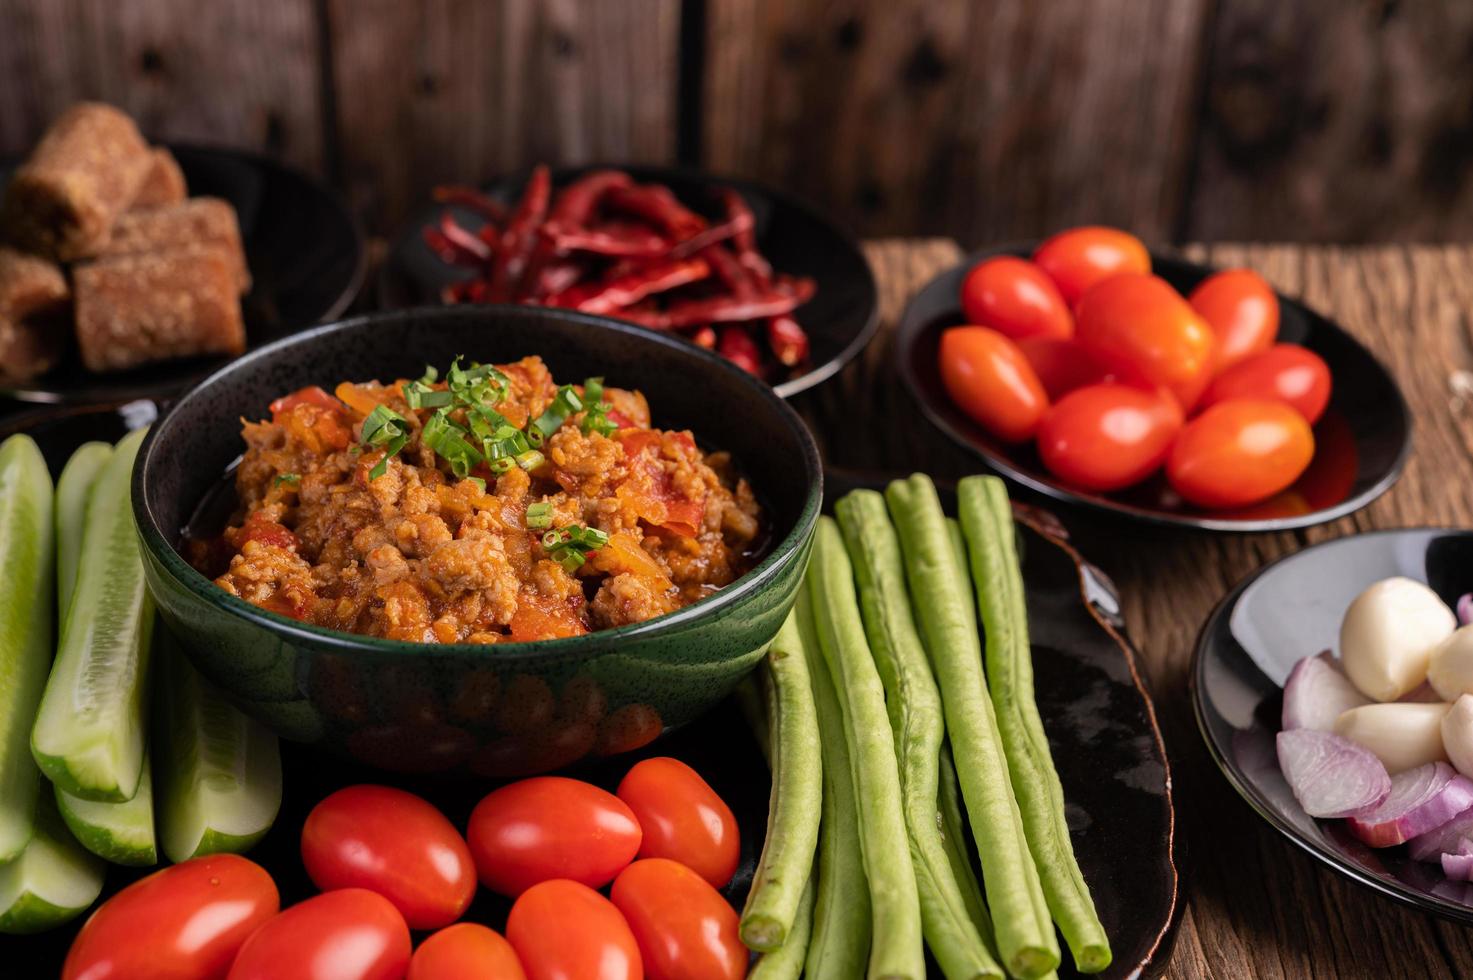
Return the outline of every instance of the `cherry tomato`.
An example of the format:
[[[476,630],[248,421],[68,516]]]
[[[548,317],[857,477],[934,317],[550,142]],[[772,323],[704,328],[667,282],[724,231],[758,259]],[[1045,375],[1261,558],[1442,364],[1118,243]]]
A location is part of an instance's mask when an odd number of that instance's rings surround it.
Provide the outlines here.
[[[220,854],[192,859],[151,874],[118,892],[88,918],[71,945],[61,972],[62,980],[121,980],[135,976],[161,980],[213,980],[224,977],[237,952],[253,931],[279,911],[279,896],[271,876],[256,863],[232,854]]]
[[[644,833],[638,856],[642,858],[669,858],[690,868],[716,888],[726,887],[734,874],[740,858],[740,838],[736,819],[728,806],[693,768],[674,758],[657,757],[645,760],[632,767],[618,786],[617,794],[633,811]]]
[[[663,722],[659,713],[653,706],[641,703],[634,703],[625,705],[608,714],[600,724],[594,750],[595,755],[606,756],[633,751],[654,741],[663,732]]]
[[[501,935],[486,926],[467,922],[450,926],[435,933],[422,942],[410,960],[406,980],[526,980],[526,975],[511,944]]]
[[[476,874],[468,845],[447,818],[431,804],[409,792],[384,786],[358,785],[336,791],[317,804],[304,822],[301,843],[302,860],[312,881],[323,891],[352,887],[367,888],[390,900],[412,929],[438,929],[459,919],[470,903],[476,887]]]
[[[1265,351],[1252,355],[1221,372],[1209,386],[1199,405],[1204,408],[1229,399],[1242,398],[1278,400],[1289,404],[1311,424],[1315,423],[1323,412],[1331,393],[1331,373],[1323,359],[1308,349],[1292,344],[1276,344]]]
[[[638,854],[643,834],[632,809],[614,795],[588,783],[566,778],[546,776],[522,780],[489,793],[471,813],[467,837],[482,884],[503,895],[516,896],[535,884],[552,879],[568,879],[598,888],[612,880]]]
[[[739,937],[739,915],[721,895],[695,871],[673,860],[654,858],[635,861],[617,877],[611,890],[611,901],[624,916],[638,944],[646,975],[652,980],[740,980],[746,973],[749,953]]]
[[[1085,226],[1061,232],[1044,241],[1034,253],[1033,260],[1055,283],[1067,304],[1072,308],[1088,289],[1107,278],[1122,272],[1150,273],[1151,261],[1144,244],[1133,235],[1117,229],[1100,226]]]
[[[410,934],[402,916],[386,898],[365,889],[347,888],[322,893],[288,908],[258,928],[242,946],[228,974],[228,980],[401,980],[407,968],[411,953]]]
[[[1046,467],[1064,482],[1089,490],[1104,491],[1119,489],[1141,481],[1157,469],[1165,459],[1183,423],[1183,414],[1172,396],[1164,391],[1150,391],[1119,384],[1103,384],[1083,387],[1065,396],[1045,415],[1038,433],[1037,449]]]
[[[941,337],[939,363],[943,384],[954,403],[971,418],[990,432],[1009,442],[1023,441],[1031,437],[1048,405],[1048,396],[1033,369],[1016,344],[1002,333],[985,327],[965,326],[946,330]]]
[[[1277,298],[1269,285],[1259,274],[1247,269],[1230,269],[1212,275],[1199,284],[1189,295],[1189,303],[1209,324],[1216,338],[1215,369],[1221,371],[1257,353],[1267,350],[1274,342],[1278,329],[1280,312]]]
[[[1303,416],[1281,401],[1235,399],[1214,404],[1186,426],[1172,448],[1167,464],[1167,476],[1173,488],[1186,500],[1206,508],[1240,507],[1266,498],[1291,485],[1305,470],[1314,454],[1313,434]]]
[[[1017,346],[1034,370],[1050,401],[1055,401],[1077,388],[1110,380],[1110,375],[1089,350],[1075,339],[1032,337],[1018,341]]]
[[[570,880],[554,879],[531,886],[516,900],[508,917],[506,934],[530,980],[640,980],[644,973],[638,945],[623,915],[610,901],[588,887]]]
[[[1051,279],[1037,266],[1027,260],[1011,256],[999,256],[982,261],[967,274],[961,289],[961,304],[966,319],[974,324],[990,327],[1015,340],[1030,336],[1070,337],[1074,332],[1074,324],[1067,305]]]
[[[1125,272],[1102,282],[1084,294],[1077,311],[1078,339],[1097,356],[1105,366],[1125,377],[1149,386],[1166,386],[1176,396],[1184,411],[1189,411],[1201,395],[1211,377],[1214,340],[1212,330],[1175,290],[1158,276]]]

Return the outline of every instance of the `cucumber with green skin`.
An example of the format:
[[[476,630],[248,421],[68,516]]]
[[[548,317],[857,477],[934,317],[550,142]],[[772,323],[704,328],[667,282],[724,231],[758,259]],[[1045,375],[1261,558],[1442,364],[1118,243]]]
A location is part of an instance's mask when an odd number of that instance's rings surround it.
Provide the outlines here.
[[[113,446],[103,442],[88,442],[79,447],[67,461],[57,481],[55,497],[57,615],[65,620],[76,583],[85,526],[86,508],[98,478],[113,453]]]
[[[18,858],[31,837],[40,777],[29,750],[28,739],[46,681],[53,649],[52,577],[53,551],[52,535],[53,491],[47,466],[33,439],[19,434],[0,444],[0,568],[5,571],[0,577],[0,864]]]
[[[166,629],[160,626],[153,740],[154,760],[159,772],[159,820],[162,849],[170,861],[179,862],[204,854],[246,851],[268,831],[279,811],[282,793],[280,755],[276,737],[260,723],[240,712],[190,664]]]
[[[138,789],[132,800],[116,803],[84,800],[55,787],[56,803],[65,824],[72,834],[86,849],[112,863],[130,866],[151,866],[158,862],[153,807],[153,798],[149,757],[146,753]]]
[[[100,894],[104,878],[104,863],[77,844],[64,827],[49,794],[40,794],[36,802],[35,829],[30,841],[18,857],[0,867],[0,934],[30,934],[53,928],[78,916],[94,903]]]
[[[113,802],[128,800],[136,793],[142,768],[149,646],[153,622],[152,602],[146,589],[130,498],[131,470],[145,432],[139,429],[121,440],[99,476],[88,504],[75,592],[62,631],[60,644],[31,737],[32,754],[43,772],[61,789],[85,799]]]

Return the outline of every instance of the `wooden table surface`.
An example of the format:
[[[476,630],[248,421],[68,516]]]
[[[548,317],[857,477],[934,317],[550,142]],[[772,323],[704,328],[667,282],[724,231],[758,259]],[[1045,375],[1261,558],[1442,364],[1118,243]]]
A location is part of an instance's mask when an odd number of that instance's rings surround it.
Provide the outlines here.
[[[1257,268],[1277,288],[1341,323],[1391,367],[1415,417],[1413,454],[1404,476],[1388,494],[1357,514],[1329,525],[1298,532],[1236,536],[1163,531],[1055,509],[1084,553],[1111,575],[1122,594],[1128,626],[1152,686],[1173,769],[1185,910],[1166,976],[1173,978],[1432,977],[1473,975],[1473,932],[1385,901],[1324,868],[1279,836],[1238,797],[1210,760],[1193,720],[1186,686],[1195,635],[1213,606],[1237,581],[1269,561],[1317,541],[1374,528],[1473,523],[1473,246],[1310,247],[1294,245],[1220,245],[1186,249],[1189,259]],[[925,472],[944,478],[980,471],[981,463],[924,422],[890,366],[890,335],[897,316],[912,293],[962,256],[953,241],[875,240],[865,246],[880,285],[882,329],[874,344],[836,380],[794,400],[820,439],[829,465]]]

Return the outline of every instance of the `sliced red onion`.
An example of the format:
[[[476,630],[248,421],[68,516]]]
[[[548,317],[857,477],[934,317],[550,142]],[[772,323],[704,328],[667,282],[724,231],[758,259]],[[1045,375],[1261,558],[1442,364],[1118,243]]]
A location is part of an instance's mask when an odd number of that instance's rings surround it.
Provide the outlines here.
[[[1343,711],[1372,703],[1358,691],[1337,665],[1328,650],[1312,656],[1303,658],[1295,664],[1286,681],[1283,694],[1282,729],[1289,730],[1305,728],[1328,732],[1332,730],[1336,720]]]
[[[1390,792],[1374,810],[1351,818],[1349,825],[1353,834],[1372,847],[1387,847],[1402,843],[1441,826],[1473,805],[1473,784],[1444,762],[1435,762],[1404,771],[1391,778]]]
[[[1473,593],[1465,593],[1456,601],[1456,612],[1460,625],[1468,625],[1473,622]]]
[[[1444,874],[1450,879],[1461,881],[1473,881],[1473,855],[1443,853],[1440,857],[1440,860]]]
[[[1473,839],[1473,809],[1468,809],[1443,824],[1409,841],[1409,853],[1412,858],[1419,861],[1436,862],[1442,853],[1459,853],[1464,842]]]
[[[1376,808],[1390,793],[1392,782],[1383,764],[1368,750],[1337,735],[1309,728],[1278,732],[1276,744],[1280,767],[1296,799],[1310,816],[1325,818],[1349,817]]]
[[[1423,682],[1422,684],[1397,699],[1397,703],[1444,703],[1445,699],[1435,691],[1429,682]]]

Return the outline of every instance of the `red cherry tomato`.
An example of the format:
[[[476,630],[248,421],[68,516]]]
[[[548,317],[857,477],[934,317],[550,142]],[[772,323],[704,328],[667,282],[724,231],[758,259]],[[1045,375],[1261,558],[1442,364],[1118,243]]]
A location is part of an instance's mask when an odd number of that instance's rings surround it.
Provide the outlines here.
[[[236,953],[253,931],[279,911],[279,895],[271,876],[256,863],[232,854],[220,854],[192,859],[151,874],[118,892],[87,919],[71,945],[61,972],[62,980],[115,980],[146,976],[154,980],[216,980],[225,976]]]
[[[617,794],[633,811],[644,833],[638,856],[642,858],[667,858],[689,867],[717,889],[727,886],[735,872],[740,858],[740,838],[736,819],[728,806],[694,769],[677,759],[660,757],[645,760],[632,767],[618,786]]]
[[[514,950],[506,938],[489,928],[475,923],[459,923],[436,932],[422,942],[410,960],[406,980],[526,980],[526,976]]]
[[[1100,226],[1085,226],[1061,232],[1044,241],[1034,253],[1033,260],[1055,283],[1067,304],[1072,308],[1088,289],[1107,278],[1122,272],[1150,273],[1151,261],[1144,244],[1133,235],[1117,229]]]
[[[1037,266],[1027,260],[1011,256],[999,256],[982,261],[967,274],[961,289],[961,304],[966,319],[972,323],[990,327],[1015,340],[1030,336],[1070,337],[1074,332],[1074,324],[1067,305],[1051,279]]]
[[[1110,375],[1089,350],[1079,343],[1077,339],[1065,339],[1034,337],[1018,341],[1017,346],[1034,370],[1050,401],[1055,401],[1077,388],[1110,380]]]
[[[623,914],[637,941],[646,974],[652,980],[739,980],[746,975],[749,953],[739,937],[739,916],[729,903],[700,875],[676,861],[656,858],[637,861],[620,873],[611,890],[611,901]]]
[[[554,879],[569,879],[595,888],[605,885],[637,856],[643,835],[635,815],[624,802],[601,788],[573,779],[547,776],[521,780],[490,793],[476,806],[469,820],[468,840],[482,884],[499,893],[514,897],[537,883]]]
[[[1280,401],[1237,399],[1216,403],[1184,427],[1167,460],[1167,476],[1173,488],[1186,500],[1206,508],[1239,507],[1262,500],[1288,487],[1304,472],[1314,454],[1314,438],[1304,416]]]
[[[634,936],[622,913],[606,898],[586,886],[573,881],[556,879],[531,886],[515,902],[507,920],[506,934],[530,980],[639,980],[643,975],[641,956]]]
[[[1292,344],[1276,344],[1264,352],[1252,355],[1221,372],[1209,386],[1199,405],[1204,408],[1229,399],[1242,398],[1277,400],[1287,403],[1313,424],[1319,419],[1328,401],[1331,390],[1331,373],[1323,359],[1308,349]]]
[[[1221,371],[1257,353],[1267,350],[1274,342],[1278,330],[1280,313],[1277,297],[1264,279],[1249,269],[1230,269],[1212,275],[1197,286],[1189,296],[1190,305],[1209,323],[1216,338],[1215,370]]]
[[[1016,344],[1001,333],[986,327],[965,326],[949,329],[943,333],[940,344],[939,363],[943,384],[952,400],[968,416],[998,437],[1010,442],[1022,441],[1031,437],[1048,405],[1048,396],[1033,369]]]
[[[1172,287],[1157,276],[1125,272],[1102,282],[1084,294],[1077,309],[1078,339],[1109,368],[1132,381],[1169,388],[1186,412],[1200,397],[1211,376],[1214,338],[1210,328]]]
[[[411,953],[410,934],[403,918],[387,899],[366,889],[346,888],[320,894],[284,910],[257,929],[242,946],[228,974],[228,980],[401,980],[407,968]]]
[[[438,929],[455,921],[463,915],[475,892],[476,874],[468,846],[449,820],[431,804],[409,792],[384,786],[358,785],[336,791],[317,804],[304,822],[301,845],[303,863],[313,882],[323,891],[353,887],[370,889],[391,901],[412,929]]]
[[[1083,387],[1065,396],[1047,413],[1039,429],[1037,447],[1045,466],[1064,482],[1089,490],[1104,491],[1119,489],[1141,481],[1161,465],[1183,424],[1182,412],[1172,396],[1162,390],[1154,392],[1118,384],[1103,384]]]

